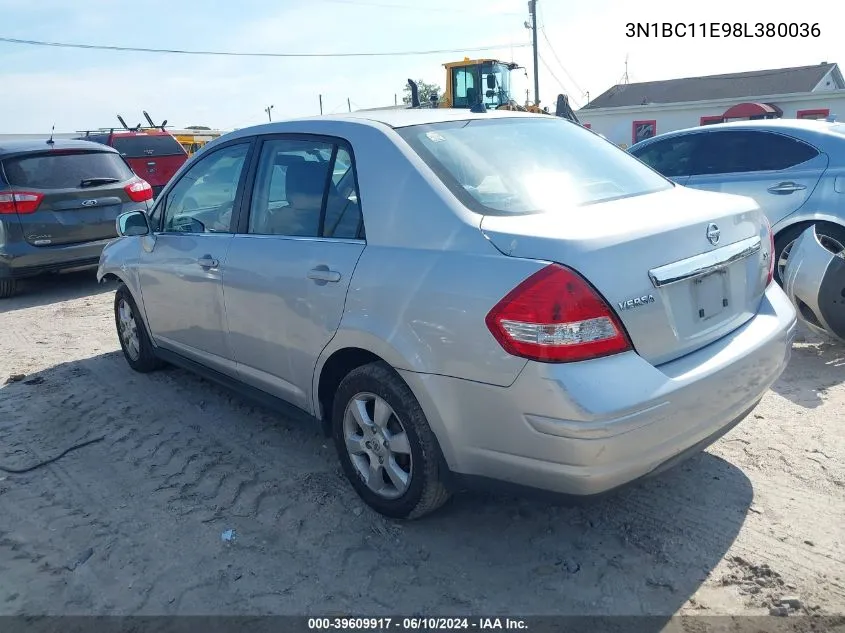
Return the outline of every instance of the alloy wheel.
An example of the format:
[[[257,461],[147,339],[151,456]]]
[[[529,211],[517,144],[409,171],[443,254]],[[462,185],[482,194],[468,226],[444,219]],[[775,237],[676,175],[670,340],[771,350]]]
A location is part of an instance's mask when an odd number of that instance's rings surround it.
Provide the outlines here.
[[[406,492],[410,484],[413,471],[413,463],[408,435],[401,421],[392,408],[383,398],[371,393],[359,393],[350,400],[344,413],[343,424],[343,433],[346,449],[352,464],[359,476],[372,492],[386,499],[396,499]]]

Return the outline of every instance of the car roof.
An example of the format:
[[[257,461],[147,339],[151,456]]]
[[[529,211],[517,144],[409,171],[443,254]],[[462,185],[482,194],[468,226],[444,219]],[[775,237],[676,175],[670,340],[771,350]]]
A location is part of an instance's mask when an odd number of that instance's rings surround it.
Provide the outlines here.
[[[517,117],[540,118],[550,118],[549,114],[539,114],[515,111],[501,110],[491,110],[481,113],[472,112],[468,109],[454,108],[408,108],[404,109],[370,110],[361,110],[341,116],[345,119],[363,119],[379,122],[394,128],[399,128],[408,126],[440,123],[459,120],[479,120],[495,118],[513,118]]]
[[[297,124],[303,124],[312,129],[317,129],[310,125],[324,123],[371,127],[387,127],[395,129],[417,125],[424,125],[457,121],[502,119],[509,118],[528,118],[563,121],[567,120],[547,114],[538,114],[518,111],[498,110],[489,110],[483,113],[473,113],[469,109],[451,108],[397,108],[393,109],[359,110],[355,112],[333,115],[321,115],[293,118],[280,119],[276,121],[239,128],[215,139],[204,145],[194,156],[198,156],[229,142],[258,135],[294,133],[298,131]]]
[[[801,135],[833,134],[832,128],[843,125],[843,123],[823,120],[799,119],[764,119],[766,120],[734,121],[703,126],[693,126],[660,134],[632,145],[629,150],[645,146],[662,139],[693,133],[723,130],[759,130],[791,132]],[[841,138],[841,133],[835,135]]]
[[[4,155],[55,150],[89,150],[104,151],[116,153],[116,150],[108,146],[98,143],[90,141],[65,139],[55,139],[51,145],[47,143],[47,138],[43,139],[35,139],[4,141],[0,143],[0,156]]]
[[[513,118],[517,117],[540,118],[555,118],[547,114],[536,114],[516,111],[490,110],[484,113],[474,113],[467,109],[453,108],[398,108],[389,109],[361,110],[349,113],[334,115],[322,115],[282,119],[276,121],[238,129],[237,132],[257,131],[259,133],[272,133],[274,128],[288,128],[291,123],[314,121],[381,123],[393,128],[467,120],[483,120],[495,118]]]

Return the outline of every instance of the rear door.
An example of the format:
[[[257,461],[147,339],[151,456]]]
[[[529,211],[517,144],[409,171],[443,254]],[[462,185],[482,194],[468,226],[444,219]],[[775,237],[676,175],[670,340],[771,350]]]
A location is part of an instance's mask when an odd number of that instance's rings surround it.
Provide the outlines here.
[[[312,377],[318,358],[339,327],[352,274],[365,247],[362,219],[351,147],[339,138],[275,136],[263,140],[247,217],[242,218],[230,248],[223,283],[230,338],[240,379],[309,411]]]
[[[52,150],[3,159],[2,166],[6,181],[13,190],[30,193],[41,198],[35,210],[17,213],[26,241],[35,246],[52,246],[88,242],[116,237],[115,220],[125,207],[146,209],[146,203],[133,203],[124,187],[134,178],[132,171],[117,153],[110,151]]]
[[[828,165],[828,157],[807,143],[789,136],[766,131],[736,130],[710,131],[696,153],[692,175],[686,185],[699,189],[752,197],[761,207],[773,226],[798,209],[806,202]]]
[[[691,176],[694,156],[702,142],[706,132],[686,134],[667,138],[650,143],[642,147],[631,148],[630,153],[666,177],[681,185],[686,184]]]
[[[187,153],[180,143],[169,133],[138,132],[127,134],[117,133],[112,137],[111,145],[121,153],[136,173],[152,185],[156,194],[166,185],[188,158]]]

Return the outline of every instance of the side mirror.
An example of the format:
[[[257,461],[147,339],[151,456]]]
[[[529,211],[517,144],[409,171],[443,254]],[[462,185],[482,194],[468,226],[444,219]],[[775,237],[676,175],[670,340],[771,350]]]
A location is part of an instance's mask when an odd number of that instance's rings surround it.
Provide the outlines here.
[[[488,74],[486,78],[487,88],[493,91],[496,87],[496,79],[495,75],[492,74]]]
[[[131,211],[121,214],[116,220],[116,226],[118,235],[122,237],[129,236],[141,236],[150,234],[150,228],[147,215],[141,211]]]

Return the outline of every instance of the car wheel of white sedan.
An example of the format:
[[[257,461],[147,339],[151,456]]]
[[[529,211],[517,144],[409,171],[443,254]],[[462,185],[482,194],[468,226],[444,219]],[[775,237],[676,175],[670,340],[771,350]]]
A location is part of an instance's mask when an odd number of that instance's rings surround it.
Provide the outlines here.
[[[335,395],[332,417],[333,437],[344,472],[360,497],[377,512],[393,518],[417,519],[439,508],[450,496],[443,483],[440,462],[440,454],[436,439],[419,404],[408,386],[388,364],[378,362],[356,368],[343,379]]]

